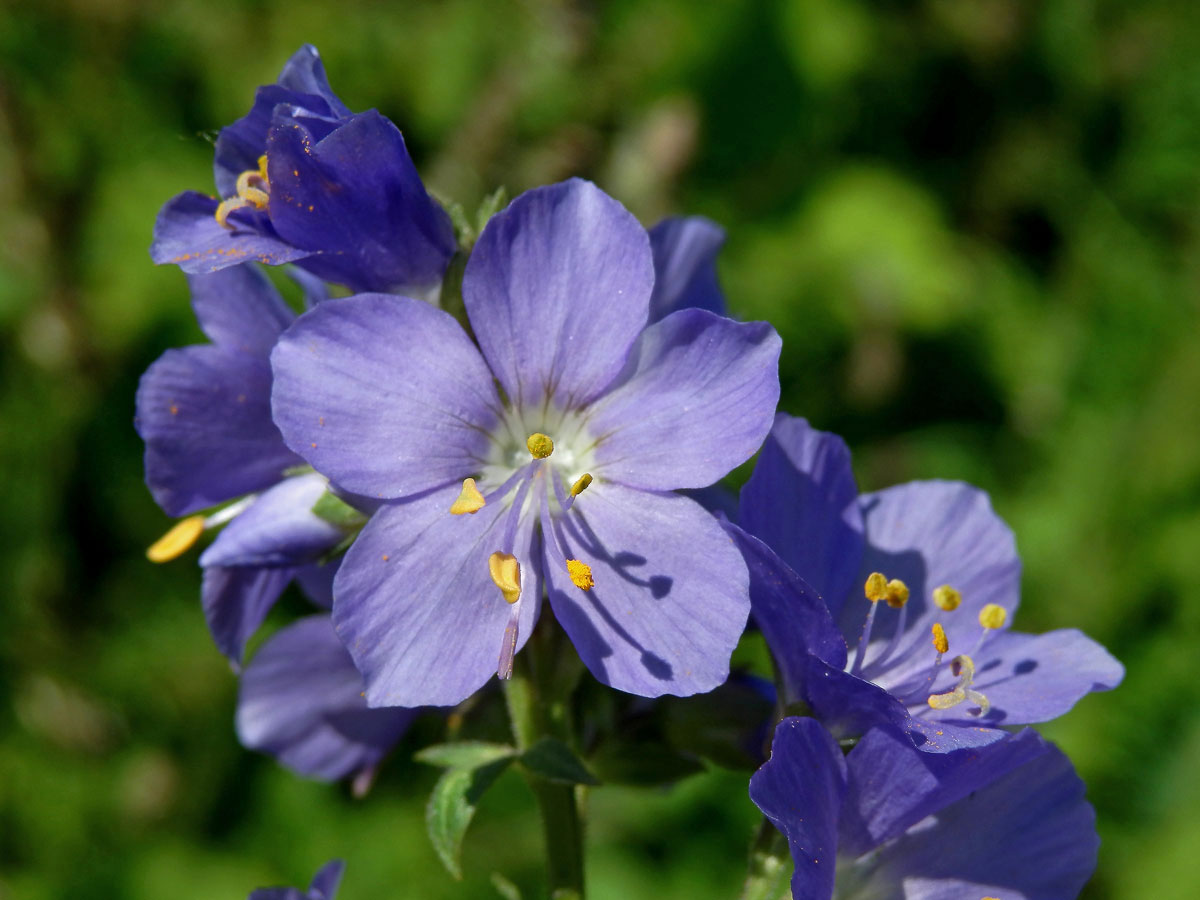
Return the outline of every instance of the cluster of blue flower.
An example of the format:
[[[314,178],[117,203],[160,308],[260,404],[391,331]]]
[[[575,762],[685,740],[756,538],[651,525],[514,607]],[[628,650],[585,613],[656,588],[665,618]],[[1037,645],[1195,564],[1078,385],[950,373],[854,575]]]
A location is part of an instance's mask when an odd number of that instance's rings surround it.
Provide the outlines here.
[[[1018,602],[1019,562],[1012,535],[977,488],[932,480],[859,495],[842,440],[778,412],[780,338],[770,325],[727,318],[714,269],[723,232],[703,219],[669,219],[647,232],[619,203],[582,179],[531,190],[466,237],[421,182],[396,126],[374,111],[354,115],[330,90],[316,49],[304,46],[215,144],[216,198],[188,191],[167,203],[156,222],[152,258],[187,272],[197,320],[212,343],[168,351],[143,375],[136,402],[148,485],[161,507],[182,520],[148,551],[156,562],[178,557],[208,531],[218,532],[201,556],[203,609],[217,646],[242,673],[236,726],[241,741],[309,777],[367,781],[421,708],[454,706],[512,668],[548,602],[554,619],[598,682],[641,697],[702,694],[722,684],[749,619],[762,633],[776,663],[780,713],[769,758],[750,782],[750,796],[791,844],[794,898],[1074,898],[1096,863],[1094,816],[1069,761],[1033,731],[1008,728],[1058,717],[1088,692],[1115,687],[1123,669],[1104,649],[1074,629],[1029,636],[1008,630]],[[318,610],[274,633],[241,669],[246,643],[293,580]],[[287,264],[308,309],[298,318],[257,263]],[[332,898],[342,868],[330,863],[307,892],[275,888],[253,896]],[[739,499],[724,503],[711,486],[762,450]],[[454,261],[460,261],[462,316],[443,310]]]

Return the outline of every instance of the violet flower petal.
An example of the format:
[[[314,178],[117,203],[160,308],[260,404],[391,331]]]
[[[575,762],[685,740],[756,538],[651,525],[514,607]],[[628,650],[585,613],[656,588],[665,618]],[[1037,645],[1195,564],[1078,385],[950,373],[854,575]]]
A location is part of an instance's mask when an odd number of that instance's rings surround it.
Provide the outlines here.
[[[499,405],[492,379],[477,350],[453,317],[420,301],[389,295],[367,294],[326,302],[305,314],[282,336],[271,356],[274,373],[273,410],[285,440],[318,470],[350,491],[384,499],[409,496],[462,479],[479,469],[489,447],[488,433],[497,423]]]
[[[595,475],[633,487],[654,490],[704,487],[710,485],[755,453],[768,432],[779,396],[778,361],[782,341],[768,323],[738,323],[701,310],[682,310],[646,328],[633,345],[626,367],[615,383],[595,405],[588,421],[589,431],[597,437]]]
[[[477,242],[465,269],[463,291],[468,316],[485,358],[515,406],[533,407],[549,396],[559,408],[577,408],[596,398],[621,370],[629,348],[645,324],[655,275],[647,233],[628,211],[590,182],[573,179],[523,193],[505,210],[492,217]]]
[[[677,310],[687,308],[700,308],[722,316],[726,314],[725,300],[717,279],[716,257],[725,241],[725,232],[719,225],[702,216],[667,218],[648,230],[654,259],[655,283],[650,303],[650,321],[656,321]]]
[[[619,690],[649,698],[667,694],[685,696],[710,690],[727,680],[730,656],[744,629],[749,611],[746,567],[732,541],[712,516],[687,497],[640,491],[609,483],[594,483],[573,507],[565,522],[556,522],[556,535],[564,553],[591,566],[595,586],[581,591],[548,554],[546,563],[550,605],[595,678]]]

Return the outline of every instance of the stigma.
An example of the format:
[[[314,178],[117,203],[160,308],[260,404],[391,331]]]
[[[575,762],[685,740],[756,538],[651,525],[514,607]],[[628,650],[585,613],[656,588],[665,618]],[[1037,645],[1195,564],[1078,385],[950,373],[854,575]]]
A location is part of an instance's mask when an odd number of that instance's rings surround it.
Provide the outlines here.
[[[539,432],[534,432],[527,437],[526,446],[529,452],[534,459],[544,459],[550,457],[554,450],[554,441],[548,436]]]
[[[235,227],[228,222],[228,216],[237,209],[249,207],[256,209],[267,209],[269,202],[269,180],[267,172],[267,157],[264,153],[258,160],[258,168],[247,170],[239,174],[236,181],[235,195],[221,201],[214,213],[218,225],[231,230]]]
[[[591,568],[588,564],[576,559],[566,559],[566,566],[570,579],[575,586],[585,591],[590,590],[594,585],[594,581]]]
[[[484,497],[478,489],[474,478],[466,478],[463,482],[461,492],[448,510],[454,515],[473,514],[485,506],[486,502]]]
[[[206,521],[204,515],[193,515],[178,522],[146,550],[146,555],[149,560],[156,563],[163,563],[176,559],[193,546],[205,530]]]
[[[976,704],[978,708],[970,711],[972,715],[979,716],[986,715],[990,708],[990,702],[985,695],[971,688],[976,671],[974,661],[968,655],[958,655],[951,662],[951,672],[960,679],[958,683],[951,691],[938,694],[931,694],[927,700],[928,705],[935,710],[944,710],[952,708],[968,700]]]
[[[514,605],[521,597],[521,570],[520,563],[514,555],[497,551],[491,554],[488,560],[489,573],[494,583],[500,590],[506,602]]]

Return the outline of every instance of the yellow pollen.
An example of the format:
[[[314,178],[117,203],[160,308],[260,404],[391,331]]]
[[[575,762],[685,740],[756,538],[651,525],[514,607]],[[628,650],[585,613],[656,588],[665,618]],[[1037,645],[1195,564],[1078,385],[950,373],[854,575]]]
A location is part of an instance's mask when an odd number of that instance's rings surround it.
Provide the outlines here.
[[[553,453],[554,447],[553,439],[544,434],[536,432],[527,437],[526,445],[530,454],[536,459],[544,459],[548,457]]]
[[[227,222],[228,215],[235,210],[243,207],[247,204],[239,197],[231,197],[221,202],[215,211],[214,216],[217,222],[221,227],[232,228]]]
[[[939,608],[945,611],[952,611],[958,608],[961,603],[962,599],[961,593],[957,590],[949,585],[943,585],[934,589],[932,594],[934,602]]]
[[[888,585],[886,577],[882,573],[874,572],[869,575],[865,585],[865,596],[873,603],[886,598]]]
[[[267,155],[263,154],[258,159],[259,173],[265,182],[266,181],[269,185],[268,168],[268,162]]]
[[[201,515],[194,515],[182,520],[177,523],[147,549],[146,555],[149,560],[156,563],[168,562],[180,556],[193,546],[204,531],[205,517]]]
[[[235,210],[249,207],[264,209],[268,208],[270,197],[266,154],[258,158],[258,169],[251,169],[241,172],[236,179],[235,188],[235,195],[221,201],[214,213],[214,217],[219,225],[225,228],[233,229],[233,225],[229,224],[228,217]]]
[[[566,564],[567,570],[573,584],[582,590],[586,591],[590,589],[594,586],[594,582],[591,569],[589,565],[578,560],[572,559],[567,559]]]
[[[490,577],[503,594],[505,600],[510,604],[517,602],[521,594],[521,581],[520,564],[516,557],[511,554],[496,551],[491,554],[488,561]]]
[[[986,629],[991,630],[999,629],[1003,627],[1007,619],[1007,611],[1002,607],[995,604],[987,604],[980,610],[979,617],[979,621],[981,626]]]
[[[948,640],[943,627],[940,623],[934,623],[932,627],[933,644],[939,654],[945,654],[948,650]]]
[[[593,480],[593,476],[589,473],[584,473],[572,486],[570,492],[572,496],[577,496],[589,487]]]
[[[888,606],[897,609],[903,607],[908,601],[910,594],[909,589],[905,583],[898,579],[892,579],[887,583],[886,590],[886,599]]]
[[[452,504],[449,511],[454,515],[473,514],[484,507],[486,501],[477,487],[474,478],[467,478],[463,482],[460,494]]]

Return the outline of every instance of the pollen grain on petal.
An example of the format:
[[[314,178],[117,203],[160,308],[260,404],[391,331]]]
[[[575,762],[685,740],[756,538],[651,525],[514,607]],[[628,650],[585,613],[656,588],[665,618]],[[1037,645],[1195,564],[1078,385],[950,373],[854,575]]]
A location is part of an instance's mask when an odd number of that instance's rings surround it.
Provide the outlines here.
[[[540,432],[536,432],[529,435],[526,442],[527,449],[533,458],[538,459],[544,459],[550,457],[554,450],[554,441],[548,436]]]
[[[463,482],[462,488],[460,493],[449,509],[450,513],[454,515],[473,514],[484,507],[486,503],[485,499],[477,486],[474,478],[466,478]]]
[[[491,578],[509,604],[515,603],[520,599],[521,591],[521,572],[520,563],[514,555],[500,551],[495,551],[489,556],[488,563]]]
[[[591,568],[588,564],[576,559],[566,559],[566,565],[569,576],[574,585],[584,591],[590,590],[594,585],[594,581]]]
[[[177,523],[147,549],[146,555],[149,560],[156,563],[168,562],[180,556],[193,546],[204,531],[205,517],[201,515],[194,515],[182,520]]]

